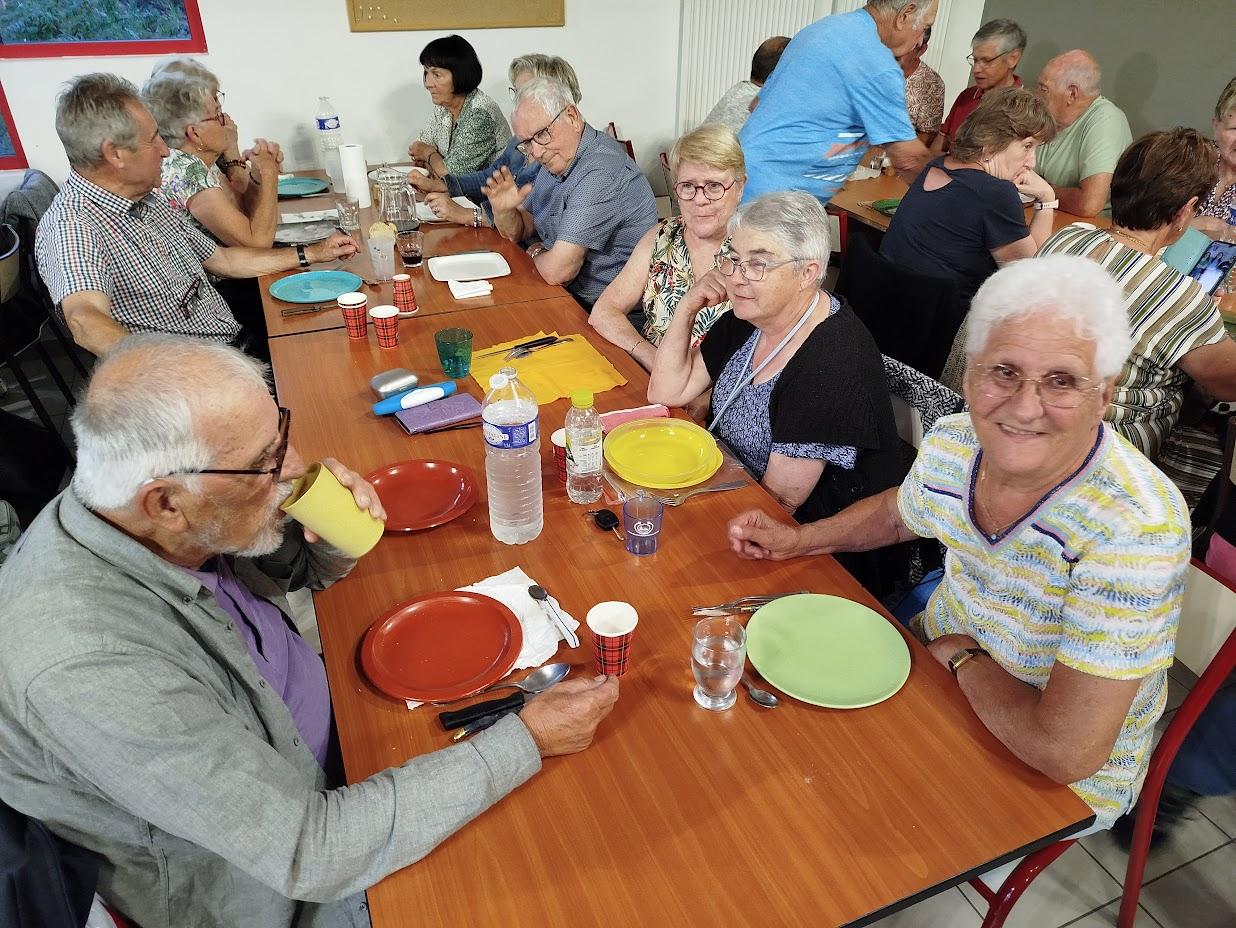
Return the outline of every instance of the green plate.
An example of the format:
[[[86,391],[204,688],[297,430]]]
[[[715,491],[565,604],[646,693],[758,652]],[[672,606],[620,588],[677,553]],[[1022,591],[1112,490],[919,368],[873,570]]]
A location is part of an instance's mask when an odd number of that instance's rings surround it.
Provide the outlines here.
[[[304,304],[328,302],[336,299],[342,294],[356,291],[363,281],[360,277],[349,272],[334,270],[295,273],[277,280],[269,287],[269,292],[273,297],[288,302]]]
[[[873,209],[890,216],[895,213],[901,201],[901,198],[890,198],[873,201],[871,205]]]
[[[910,654],[905,640],[890,621],[865,606],[840,597],[818,594],[800,594],[777,599],[759,609],[747,624],[747,655],[760,674],[777,689],[806,703],[831,708],[861,708],[881,702],[897,692],[909,676]]]
[[[292,197],[308,196],[326,191],[328,187],[327,182],[321,179],[304,177],[292,177],[278,180],[278,195],[285,198]]]

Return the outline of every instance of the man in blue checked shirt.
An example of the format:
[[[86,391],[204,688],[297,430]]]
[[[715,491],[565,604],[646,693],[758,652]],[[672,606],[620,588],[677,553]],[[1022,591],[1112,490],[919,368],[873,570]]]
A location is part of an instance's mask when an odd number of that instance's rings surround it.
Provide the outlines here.
[[[541,164],[532,183],[519,186],[507,167],[495,173],[485,187],[497,229],[505,238],[525,244],[543,280],[563,286],[588,310],[623,267],[638,241],[658,220],[655,200],[646,177],[617,141],[587,124],[566,87],[556,80],[538,76],[519,89],[512,121],[520,152]]]
[[[204,272],[227,278],[247,278],[354,255],[358,246],[341,233],[315,245],[284,249],[222,247],[192,226],[154,189],[161,183],[161,164],[168,151],[154,120],[131,83],[117,76],[95,73],[71,80],[59,98],[55,125],[73,170],[40,223],[36,237],[36,258],[40,273],[77,343],[98,355],[132,332],[159,332],[204,339],[250,349],[261,349],[260,340],[243,329]]]

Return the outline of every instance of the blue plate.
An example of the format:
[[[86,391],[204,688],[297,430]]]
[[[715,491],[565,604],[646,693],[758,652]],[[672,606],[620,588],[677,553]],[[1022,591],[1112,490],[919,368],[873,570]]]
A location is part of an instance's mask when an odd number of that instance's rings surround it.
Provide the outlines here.
[[[326,181],[320,179],[304,177],[292,177],[278,180],[278,195],[282,197],[294,197],[311,195],[323,192],[329,188]]]
[[[272,284],[269,291],[272,296],[284,301],[294,303],[319,303],[334,300],[342,294],[356,291],[362,283],[362,278],[349,272],[336,270],[297,273],[280,279]]]

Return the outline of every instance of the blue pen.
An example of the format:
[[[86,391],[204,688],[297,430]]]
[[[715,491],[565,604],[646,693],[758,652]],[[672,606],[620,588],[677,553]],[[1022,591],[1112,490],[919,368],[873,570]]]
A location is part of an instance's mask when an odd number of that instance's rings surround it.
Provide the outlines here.
[[[456,381],[446,381],[439,383],[420,387],[406,391],[384,399],[373,405],[372,409],[375,415],[388,415],[406,409],[416,407],[453,394],[456,390]]]

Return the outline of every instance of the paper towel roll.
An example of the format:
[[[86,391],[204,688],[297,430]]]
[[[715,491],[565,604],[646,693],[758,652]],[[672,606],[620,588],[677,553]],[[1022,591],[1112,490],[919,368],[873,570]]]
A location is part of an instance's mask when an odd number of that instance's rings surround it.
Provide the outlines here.
[[[347,197],[358,200],[362,209],[369,208],[372,204],[368,179],[368,170],[362,145],[353,143],[339,145],[339,152]]]

